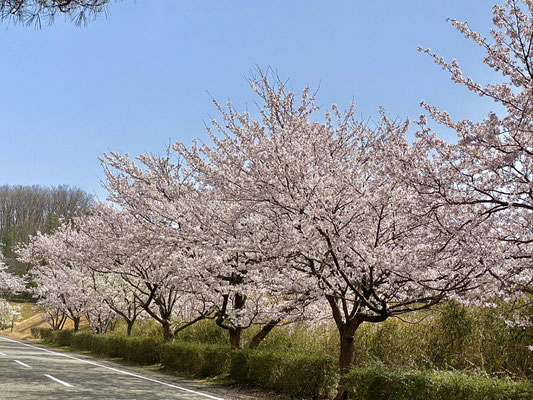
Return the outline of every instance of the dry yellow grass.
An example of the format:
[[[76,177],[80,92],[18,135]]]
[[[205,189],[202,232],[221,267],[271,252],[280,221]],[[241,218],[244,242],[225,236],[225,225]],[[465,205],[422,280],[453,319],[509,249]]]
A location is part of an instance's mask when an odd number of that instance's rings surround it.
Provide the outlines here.
[[[10,302],[10,304],[19,307],[22,316],[21,320],[25,320],[40,313],[41,312],[41,308],[34,303],[22,303]]]
[[[23,321],[16,324],[11,332],[11,329],[7,329],[1,332],[2,334],[13,337],[19,339],[31,339],[31,328],[41,328],[49,327],[48,323],[44,320],[40,314],[37,314]]]
[[[10,328],[0,331],[1,334],[19,339],[32,339],[31,332],[31,328],[50,328],[50,326],[43,318],[40,311],[34,309],[34,304],[27,303],[22,305],[21,312],[24,320],[16,323],[12,331]],[[70,319],[67,319],[63,329],[73,329],[74,325]],[[82,325],[84,325],[82,320]]]

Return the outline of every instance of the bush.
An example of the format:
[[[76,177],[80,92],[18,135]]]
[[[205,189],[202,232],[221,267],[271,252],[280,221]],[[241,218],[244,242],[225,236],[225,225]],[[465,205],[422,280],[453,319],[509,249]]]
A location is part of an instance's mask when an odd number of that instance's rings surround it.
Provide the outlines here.
[[[160,358],[161,348],[163,341],[158,337],[115,337],[114,343],[117,347],[117,355],[130,362],[146,365],[160,363]]]
[[[533,343],[533,327],[515,326],[507,321],[533,319],[533,306],[522,305],[519,309],[513,309],[510,304],[499,303],[493,307],[465,307],[455,302],[449,302],[436,308],[431,312],[414,312],[405,317],[421,323],[408,324],[392,317],[379,324],[363,323],[355,334],[356,357],[359,366],[381,363],[392,368],[471,370],[482,370],[491,375],[506,376],[523,379],[533,379],[533,352],[525,350]],[[335,323],[324,323],[319,326],[301,323],[275,328],[260,345],[258,349],[280,352],[313,354],[338,358],[339,336]],[[203,320],[177,334],[177,341],[195,343],[229,345],[227,332],[216,325],[213,320]],[[134,329],[134,335],[160,335],[160,323],[139,320]],[[260,327],[254,326],[243,331],[243,342],[245,347]]]
[[[79,332],[72,336],[71,345],[74,349],[82,351],[89,351],[93,348],[92,339],[93,334],[89,332]]]
[[[114,358],[120,358],[133,363],[145,365],[155,364],[160,362],[160,347],[162,344],[162,340],[158,338],[148,337],[130,337],[108,334],[95,334],[87,332],[80,332],[72,336],[72,347],[78,350],[91,352],[98,355]]]
[[[155,364],[160,362],[160,356],[162,340],[154,337],[130,337],[108,334],[94,334],[90,332],[79,332],[75,333],[71,330],[64,330],[54,331],[48,328],[33,328],[31,334],[35,337],[40,338],[48,342],[58,344],[62,346],[70,346],[74,349],[81,351],[89,351],[97,355],[114,358],[118,357],[130,362],[145,365]]]
[[[352,398],[374,400],[528,400],[533,398],[533,382],[491,378],[485,375],[453,370],[455,366],[462,368],[474,366],[484,358],[479,355],[494,355],[485,371],[500,371],[507,363],[515,365],[516,372],[527,373],[531,364],[531,352],[522,350],[523,355],[519,355],[519,348],[511,342],[514,337],[524,349],[530,334],[526,331],[508,327],[489,314],[483,314],[478,310],[475,315],[454,305],[444,308],[438,316],[419,325],[408,325],[392,319],[381,324],[367,324],[356,336],[359,366],[351,371],[347,378],[346,388]],[[261,345],[263,349],[231,351],[229,345],[196,343],[192,334],[185,340],[163,343],[159,336],[128,336],[113,334],[94,334],[90,332],[54,331],[48,328],[32,329],[32,335],[47,341],[112,358],[119,357],[130,362],[145,365],[160,363],[166,368],[197,377],[210,377],[228,374],[235,382],[278,391],[297,398],[314,399],[330,395],[335,391],[338,378],[337,359],[325,354],[328,348],[333,349],[335,337],[328,328],[316,334],[316,342],[304,343],[314,333],[310,331],[303,338],[296,335],[304,328],[296,326],[286,330],[281,328]],[[215,342],[220,340],[208,324],[201,326],[205,338]],[[491,339],[497,339],[497,343],[485,343],[479,338],[492,330]],[[440,356],[441,366],[453,369],[448,371],[433,371]],[[446,326],[446,321],[453,321],[459,325],[452,328]],[[511,355],[517,355],[516,359],[504,359]],[[438,344],[447,350],[433,348]]]
[[[121,357],[121,352],[120,354],[121,347],[117,345],[117,337],[110,335],[99,335],[88,332],[80,332],[73,335],[71,342],[71,346],[75,349],[83,351],[89,351],[95,354],[108,357]]]
[[[70,346],[71,342],[72,336],[75,333],[71,330],[55,330],[57,331],[52,331],[52,341],[61,346]]]
[[[337,364],[336,360],[328,356],[297,353],[284,353],[268,351],[260,351],[242,350],[232,352],[230,375],[236,382],[279,391],[291,395],[306,398],[316,398],[330,394],[334,390],[337,378]]]
[[[382,365],[359,368],[355,368],[348,374],[346,387],[349,398],[365,400],[439,400],[443,399],[464,400],[527,400],[533,398],[533,383],[526,381],[514,381],[508,378],[504,379],[490,378],[484,375],[454,371],[438,371],[387,369]]]
[[[53,329],[49,328],[32,328],[31,331],[32,336],[43,340],[49,342],[53,342]]]
[[[229,370],[231,351],[227,345],[211,345],[175,341],[163,344],[161,348],[161,361],[162,365],[169,369],[200,377],[211,377],[226,374]]]
[[[61,346],[70,346],[72,341],[72,337],[74,333],[72,330],[54,330],[50,328],[31,328],[30,330],[32,337],[44,340],[44,341],[60,345]]]
[[[30,328],[31,336],[34,338],[38,339],[42,339],[41,334],[41,330],[44,328]]]
[[[44,341],[57,344],[63,346],[70,346],[72,337],[73,331],[69,330],[61,330],[55,331],[50,328],[31,328],[30,330],[32,337],[44,340]]]

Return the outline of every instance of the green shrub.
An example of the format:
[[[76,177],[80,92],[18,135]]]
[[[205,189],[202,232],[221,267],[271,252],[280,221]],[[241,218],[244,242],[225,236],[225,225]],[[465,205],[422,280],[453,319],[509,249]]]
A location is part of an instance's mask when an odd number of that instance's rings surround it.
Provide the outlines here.
[[[44,328],[30,328],[31,336],[34,338],[38,339],[42,339],[41,334],[41,330]]]
[[[442,307],[440,311],[428,324],[429,331],[428,340],[424,343],[425,353],[431,361],[430,367],[442,369],[480,369],[490,374],[507,375],[523,378],[533,378],[533,352],[525,351],[533,341],[533,329],[507,324],[504,319],[512,320],[516,317],[520,318],[520,314],[533,312],[531,306],[513,310],[505,303],[499,303],[495,308],[464,307],[454,302],[449,302]]]
[[[82,351],[91,351],[92,347],[92,336],[95,336],[90,332],[79,332],[72,336],[71,345],[74,349]]]
[[[226,374],[229,370],[231,349],[226,345],[203,344],[176,341],[163,344],[161,348],[161,361],[162,365],[169,369],[200,377],[211,377]]]
[[[464,400],[528,400],[533,398],[533,383],[526,381],[514,381],[508,378],[504,379],[490,378],[484,375],[454,371],[403,370],[386,368],[382,365],[355,368],[348,374],[346,388],[350,399],[371,400],[439,400],[443,399]]]
[[[116,356],[121,357],[127,361],[139,364],[147,365],[159,363],[160,361],[161,346],[163,343],[162,339],[158,337],[122,337],[122,339],[114,340],[113,343],[116,347]]]
[[[57,330],[52,332],[52,338],[54,342],[55,343],[61,346],[70,346],[71,342],[72,336],[75,333],[71,330]]]
[[[39,330],[39,335],[38,333],[39,338],[45,341],[49,342],[53,342],[53,329],[49,328],[38,328]]]
[[[122,357],[120,351],[121,347],[119,343],[122,337],[113,335],[108,335],[94,334],[90,332],[80,332],[73,335],[71,342],[72,347],[78,350],[85,351],[89,351],[95,354],[108,357]]]
[[[61,346],[70,346],[72,338],[73,332],[72,330],[54,330],[50,328],[31,328],[30,332],[33,337],[44,340],[44,341],[57,344]]]
[[[251,350],[242,350],[232,352],[230,375],[236,382],[279,391],[294,396],[306,398],[317,398],[331,393],[334,389],[337,378],[336,374],[337,366],[337,361],[328,356],[320,356],[307,354]]]
[[[237,382],[248,383],[248,375],[249,365],[248,361],[249,357],[249,351],[241,350],[236,350],[232,352],[230,362],[230,369],[229,376]]]
[[[379,363],[392,368],[471,370],[481,370],[491,375],[508,376],[522,379],[533,378],[533,352],[527,351],[527,347],[533,345],[533,327],[525,328],[506,323],[505,319],[512,320],[516,317],[533,315],[533,307],[523,307],[518,310],[513,310],[505,303],[492,307],[465,307],[455,302],[449,302],[436,309],[431,314],[415,312],[405,317],[414,320],[424,320],[416,324],[408,324],[393,318],[378,324],[364,323],[357,331],[355,335],[356,358],[359,366],[365,366]],[[334,325],[325,328],[334,331]],[[335,348],[331,355],[339,354]]]
[[[476,360],[479,353],[478,345],[481,326],[471,312],[465,307],[456,302],[452,301],[445,304],[432,322],[432,331],[428,338],[426,345],[426,350],[433,366],[440,369],[445,368],[462,369],[476,364]]]
[[[68,337],[70,346],[75,349],[81,351],[89,351],[97,355],[114,358],[122,358],[127,361],[138,364],[145,365],[155,364],[160,362],[160,354],[162,342],[161,338],[149,337],[128,337],[120,335],[106,334],[96,334],[89,332],[82,332],[74,333],[71,331],[57,331],[53,336],[53,342],[60,344],[66,342]],[[69,332],[66,334],[60,334],[57,332]]]
[[[396,320],[389,320],[381,324],[365,324],[356,334],[358,366],[348,374],[346,386],[351,398],[373,400],[528,400],[533,398],[533,382],[491,378],[487,375],[455,371],[433,371],[433,366],[439,362],[444,367],[465,368],[487,360],[486,370],[502,371],[506,365],[513,365],[516,371],[524,373],[531,359],[530,351],[521,351],[530,338],[528,331],[510,327],[494,316],[479,309],[472,311],[452,304],[419,325],[404,324]],[[89,332],[55,331],[48,328],[32,329],[32,335],[57,344],[107,357],[119,357],[130,362],[145,365],[160,363],[167,368],[198,377],[220,376],[228,373],[235,382],[278,391],[297,398],[314,399],[332,395],[338,379],[336,358],[325,353],[335,353],[334,348],[336,333],[334,328],[327,328],[317,333],[301,325],[288,328],[280,328],[256,350],[230,351],[229,345],[196,343],[192,335],[187,336],[187,341],[162,342],[159,336],[129,336],[114,334],[97,335]],[[214,342],[220,340],[211,325],[206,324],[198,329],[204,332],[203,339]],[[516,355],[518,362],[514,359],[504,360],[508,355]],[[512,340],[519,340],[521,348],[513,344]],[[457,324],[450,328],[446,323]],[[436,344],[444,349],[435,349]]]

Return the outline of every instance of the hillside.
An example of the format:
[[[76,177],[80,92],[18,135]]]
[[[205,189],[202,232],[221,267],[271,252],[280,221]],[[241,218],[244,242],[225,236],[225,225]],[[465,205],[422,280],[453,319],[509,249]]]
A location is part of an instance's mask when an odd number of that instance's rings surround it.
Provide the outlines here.
[[[35,309],[35,304],[29,303],[10,303],[21,306],[22,321],[17,322],[12,331],[8,329],[0,331],[0,333],[18,339],[31,339],[31,328],[48,328],[50,327],[44,319],[39,311]],[[73,329],[73,322],[67,319],[64,329]]]

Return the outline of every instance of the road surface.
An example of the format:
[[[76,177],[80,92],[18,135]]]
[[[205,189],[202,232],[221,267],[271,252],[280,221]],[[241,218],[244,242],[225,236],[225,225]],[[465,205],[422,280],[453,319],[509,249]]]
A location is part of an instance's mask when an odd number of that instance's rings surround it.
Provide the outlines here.
[[[120,399],[129,400],[175,399],[200,400],[231,400],[250,397],[238,397],[220,394],[221,389],[206,387],[195,382],[170,378],[165,375],[95,359],[90,357],[60,350],[54,350],[38,345],[0,336],[0,399],[11,400],[97,399],[108,400]]]

